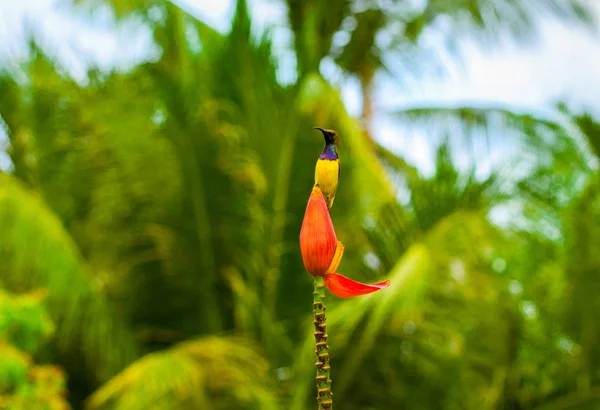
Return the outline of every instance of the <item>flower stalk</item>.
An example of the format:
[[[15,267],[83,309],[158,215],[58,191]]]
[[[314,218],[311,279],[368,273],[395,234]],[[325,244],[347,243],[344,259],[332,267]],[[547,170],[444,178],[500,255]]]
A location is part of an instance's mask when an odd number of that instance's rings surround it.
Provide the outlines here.
[[[324,303],[325,297],[325,285],[323,277],[317,276],[314,281],[314,286],[313,297],[314,295],[313,310],[315,331],[314,333],[316,345],[315,353],[317,357],[316,368],[316,381],[318,410],[332,410],[332,397],[330,373],[329,352],[327,341],[328,336],[326,332],[326,307]]]
[[[373,284],[366,284],[358,282],[337,273],[344,251],[344,245],[337,239],[326,201],[319,186],[315,185],[312,190],[306,209],[300,233],[300,249],[304,266],[308,273],[314,277],[313,308],[317,362],[316,382],[318,410],[332,410],[332,398],[329,355],[327,340],[326,325],[325,286],[335,295],[344,298],[366,295],[388,287],[389,280]]]

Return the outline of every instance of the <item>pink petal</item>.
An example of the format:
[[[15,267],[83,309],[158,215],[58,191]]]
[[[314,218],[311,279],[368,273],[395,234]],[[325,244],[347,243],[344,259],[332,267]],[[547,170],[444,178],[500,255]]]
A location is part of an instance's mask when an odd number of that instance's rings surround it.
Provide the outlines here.
[[[324,274],[325,284],[330,291],[335,295],[339,297],[346,298],[369,294],[388,287],[391,282],[388,280],[374,284],[365,284],[358,282],[336,273],[329,273],[325,275]]]

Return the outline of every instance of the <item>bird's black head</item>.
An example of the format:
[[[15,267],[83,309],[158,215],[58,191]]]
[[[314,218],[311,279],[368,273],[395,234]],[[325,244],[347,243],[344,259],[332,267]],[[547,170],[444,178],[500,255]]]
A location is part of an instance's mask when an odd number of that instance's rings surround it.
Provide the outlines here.
[[[322,133],[325,139],[326,144],[333,144],[337,147],[339,144],[339,137],[335,131],[330,129],[324,129],[319,127],[315,127],[315,129],[320,130]]]

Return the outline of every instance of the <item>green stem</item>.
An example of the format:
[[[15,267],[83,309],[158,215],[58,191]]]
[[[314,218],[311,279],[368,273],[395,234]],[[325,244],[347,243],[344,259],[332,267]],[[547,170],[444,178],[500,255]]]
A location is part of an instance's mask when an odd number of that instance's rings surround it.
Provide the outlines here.
[[[321,410],[332,410],[332,398],[330,372],[329,356],[327,340],[328,336],[326,332],[326,307],[324,303],[325,295],[325,287],[323,277],[316,277],[314,283],[314,290],[313,294],[314,298],[313,306],[313,310],[315,330],[314,334],[316,343],[316,351],[317,359],[316,366],[317,370],[316,380],[318,409]]]

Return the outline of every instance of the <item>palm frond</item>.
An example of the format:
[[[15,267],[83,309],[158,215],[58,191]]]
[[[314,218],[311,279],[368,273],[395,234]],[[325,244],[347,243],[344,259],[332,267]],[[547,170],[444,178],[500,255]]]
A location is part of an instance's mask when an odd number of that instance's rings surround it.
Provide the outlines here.
[[[34,194],[27,192],[12,176],[0,175],[0,253],[2,261],[2,282],[11,291],[23,291],[43,288],[48,291],[47,307],[57,329],[56,335],[59,348],[66,355],[83,360],[86,370],[101,380],[105,380],[135,358],[136,348],[132,334],[113,309],[102,293],[102,280],[88,271],[77,248],[56,217]]]
[[[565,115],[561,109],[533,112],[515,107],[501,106],[494,104],[451,104],[409,106],[389,113],[399,121],[399,125],[405,127],[416,127],[427,132],[433,141],[441,142],[448,139],[452,147],[469,148],[474,157],[492,153],[515,157],[528,158],[536,165],[559,161],[562,157],[553,155],[556,150],[563,150],[575,153],[566,161],[569,163],[576,159],[581,167],[589,169],[592,158],[588,152],[585,134],[580,138],[573,138],[573,132],[582,133],[569,115]]]
[[[401,84],[407,79],[422,78],[425,72],[430,75],[445,75],[448,63],[447,56],[455,57],[454,62],[460,65],[463,58],[463,41],[467,39],[483,47],[490,47],[503,44],[502,40],[507,36],[521,43],[535,41],[539,33],[539,21],[541,17],[549,17],[562,23],[591,29],[596,26],[593,10],[584,0],[541,0],[525,1],[517,0],[498,2],[483,0],[435,0],[426,2],[393,2],[383,5],[381,10],[373,6],[372,12],[382,11],[386,18],[381,30],[374,30],[362,43],[368,43],[381,33],[381,39],[387,39],[378,42],[383,50],[381,59],[372,59],[377,56],[373,52],[367,60],[377,62],[376,69],[386,68]],[[422,40],[425,33],[437,32],[443,36],[444,48],[441,53],[439,44],[430,47]],[[348,42],[346,54],[352,54],[355,42]],[[356,55],[361,56],[361,50],[359,46]],[[353,15],[357,20],[361,13]],[[349,72],[360,76],[360,72]]]
[[[273,384],[270,379],[269,368],[265,360],[257,354],[249,343],[242,339],[231,339],[216,337],[209,337],[183,342],[165,351],[150,354],[133,363],[122,372],[110,380],[89,398],[86,408],[92,410],[112,409],[116,410],[143,409],[223,409],[263,409],[268,410],[278,408]]]
[[[560,124],[548,118],[546,113],[536,115],[507,106],[502,106],[493,103],[487,104],[483,103],[471,104],[452,103],[448,104],[428,104],[407,106],[389,113],[402,124],[417,125],[435,124],[436,128],[442,124],[449,129],[459,130],[467,134],[478,132],[486,135],[493,131],[503,131],[507,129],[521,130],[531,133],[538,127],[543,127],[551,131],[556,131],[562,128]]]
[[[330,52],[334,34],[339,30],[344,18],[351,14],[352,1],[346,0],[335,0],[325,3],[314,0],[303,1],[291,0],[286,0],[288,12],[288,20],[294,35],[294,46],[297,58],[300,77],[312,73],[318,73],[320,61]]]
[[[445,373],[455,360],[461,360],[468,347],[480,353],[470,353],[468,357],[482,357],[467,365],[468,371],[456,383],[469,383],[487,374],[479,388],[499,389],[487,372],[502,363],[504,352],[503,341],[492,342],[495,336],[502,334],[505,325],[502,316],[505,302],[502,289],[490,266],[491,260],[506,250],[501,233],[478,213],[457,212],[441,221],[426,237],[424,242],[412,245],[386,277],[391,280],[391,287],[375,295],[339,303],[329,301],[328,328],[331,332],[330,341],[334,386],[334,398],[339,397],[337,404],[349,409],[361,408],[369,403],[355,401],[362,397],[379,398],[370,405],[386,408],[419,408],[427,402],[404,391],[393,391],[398,382],[409,383],[410,376],[434,378]],[[306,364],[312,349],[311,340],[307,339],[294,372],[299,381],[307,380],[314,369]],[[311,385],[307,383],[296,389],[292,409],[304,408]],[[377,347],[383,343],[394,343],[399,349],[380,355]],[[483,341],[473,337],[478,328],[494,329]],[[478,319],[463,316],[475,305],[481,310]],[[428,405],[448,403],[459,398],[437,397]],[[434,308],[442,299],[447,310],[442,312]],[[474,401],[471,408],[482,408]],[[367,389],[372,393],[365,396]],[[439,362],[443,358],[449,362]]]
[[[536,17],[542,15],[549,16],[566,23],[582,23],[588,26],[592,26],[594,22],[589,6],[579,0],[547,0],[492,2],[485,0],[462,0],[457,3],[446,0],[438,0],[428,3],[425,14],[432,16],[446,15],[451,17],[458,30],[466,31],[470,28],[478,33],[476,41],[487,41],[496,35],[499,30],[505,30],[516,39],[524,41],[536,34]]]
[[[150,7],[160,3],[154,0],[136,0],[132,1],[128,0],[70,0],[77,6],[82,7],[95,8],[107,5],[111,7],[118,19],[123,19],[130,16],[135,13],[143,15]]]
[[[590,113],[585,112],[574,116],[573,121],[587,141],[596,156],[596,157],[600,158],[600,124],[594,119]],[[569,114],[568,111],[565,113]]]

